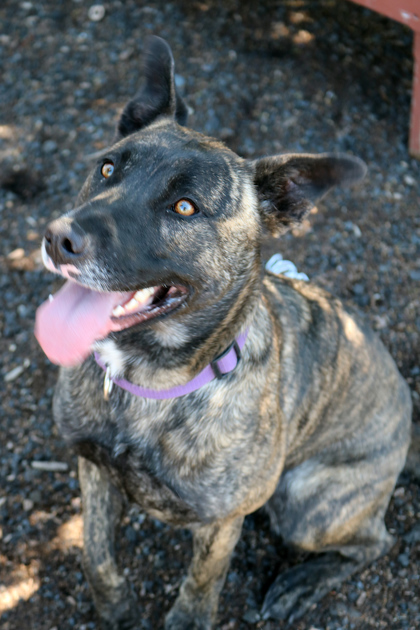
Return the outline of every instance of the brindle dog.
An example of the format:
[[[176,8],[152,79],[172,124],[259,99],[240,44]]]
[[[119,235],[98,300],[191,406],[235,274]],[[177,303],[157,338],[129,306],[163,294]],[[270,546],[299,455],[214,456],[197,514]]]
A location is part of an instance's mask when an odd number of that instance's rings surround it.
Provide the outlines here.
[[[166,630],[208,630],[214,624],[219,596],[244,517],[266,504],[273,528],[288,543],[319,555],[279,575],[269,590],[262,609],[263,618],[295,619],[349,576],[388,551],[394,541],[385,528],[384,515],[397,478],[403,466],[409,442],[411,407],[409,390],[384,346],[365,324],[342,303],[312,284],[263,272],[260,253],[263,228],[278,234],[302,219],[316,201],[333,186],[353,183],[364,177],[365,167],[359,159],[342,155],[282,155],[250,161],[238,157],[222,143],[185,128],[187,109],[175,89],[173,57],[164,40],[153,38],[147,54],[145,86],[126,107],[119,122],[117,139],[89,174],[75,209],[49,225],[44,240],[45,265],[70,279],[61,291],[38,311],[36,333],[51,360],[63,364],[54,401],[54,415],[63,435],[79,454],[84,513],[84,565],[103,629],[140,628],[136,606],[127,583],[118,571],[113,547],[124,496],[161,521],[193,530],[194,558],[176,601],[164,620]],[[235,346],[235,365],[189,394],[181,389],[242,335]],[[117,377],[155,391],[180,386],[182,395],[161,400],[135,395],[111,382]],[[91,355],[94,343],[100,366]]]

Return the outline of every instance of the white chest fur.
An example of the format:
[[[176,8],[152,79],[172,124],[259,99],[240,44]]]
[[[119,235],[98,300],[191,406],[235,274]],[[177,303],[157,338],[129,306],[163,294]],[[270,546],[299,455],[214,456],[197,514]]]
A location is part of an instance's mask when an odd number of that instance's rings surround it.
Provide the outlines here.
[[[123,375],[125,366],[125,357],[123,352],[118,349],[114,341],[109,339],[105,339],[95,343],[94,350],[99,353],[102,362],[108,366],[110,371],[110,376],[113,378]]]

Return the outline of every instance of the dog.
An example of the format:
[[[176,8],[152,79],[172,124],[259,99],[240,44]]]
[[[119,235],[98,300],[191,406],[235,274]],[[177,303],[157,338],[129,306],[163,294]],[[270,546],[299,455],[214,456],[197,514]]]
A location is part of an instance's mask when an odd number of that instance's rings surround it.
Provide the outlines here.
[[[43,242],[45,267],[69,279],[61,290],[37,310],[35,334],[50,360],[62,366],[53,403],[55,419],[63,436],[78,454],[84,518],[84,568],[104,630],[139,628],[137,605],[123,576],[118,572],[114,547],[124,497],[140,505],[150,515],[174,526],[193,530],[193,559],[176,601],[163,622],[166,630],[209,630],[215,623],[218,599],[245,516],[265,505],[274,531],[287,543],[317,555],[279,575],[269,589],[262,608],[262,619],[297,619],[332,589],[389,550],[394,541],[384,525],[384,515],[398,476],[403,467],[410,439],[411,400],[408,388],[387,350],[363,320],[331,295],[310,283],[263,271],[260,246],[264,229],[277,236],[301,221],[316,202],[335,186],[361,181],[367,169],[361,160],[347,155],[280,155],[252,160],[241,159],[222,143],[185,127],[188,111],[175,86],[173,56],[164,39],[152,38],[146,56],[144,86],[126,106],[119,121],[114,144],[101,155],[81,191],[74,209],[48,225]]]

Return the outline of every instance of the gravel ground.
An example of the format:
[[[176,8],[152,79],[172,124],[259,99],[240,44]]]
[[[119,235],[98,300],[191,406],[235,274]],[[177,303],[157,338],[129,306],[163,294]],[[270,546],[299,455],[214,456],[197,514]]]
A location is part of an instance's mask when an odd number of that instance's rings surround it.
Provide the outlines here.
[[[412,67],[412,35],[408,29],[343,0],[242,2],[238,0],[182,2],[107,0],[104,17],[87,2],[72,0],[32,2],[1,1],[0,10],[0,228],[2,244],[0,283],[4,306],[0,315],[0,365],[3,405],[0,428],[0,593],[3,630],[98,629],[88,589],[81,570],[81,509],[75,459],[57,434],[52,421],[51,398],[57,370],[45,359],[32,334],[35,309],[57,286],[57,281],[41,268],[38,249],[46,222],[70,208],[88,167],[87,156],[107,145],[112,137],[118,112],[139,84],[139,61],[146,34],[155,33],[167,39],[174,50],[178,86],[192,108],[191,126],[222,139],[242,156],[251,157],[283,151],[349,151],[364,158],[370,168],[366,181],[353,192],[335,191],[298,231],[266,244],[266,253],[280,251],[319,284],[363,310],[395,358],[412,390],[415,422],[420,422],[420,215],[418,211],[420,164],[408,156],[407,143]],[[420,627],[420,488],[408,474],[398,484],[387,517],[388,527],[399,539],[390,554],[333,592],[293,627],[297,630],[382,629],[414,629]],[[170,528],[131,509],[123,522],[120,550],[122,567],[139,595],[144,613],[139,628],[160,629],[163,614],[173,601],[190,554],[190,534]],[[300,560],[299,555],[283,548],[269,530],[265,515],[258,513],[247,518],[222,595],[217,627],[221,630],[283,629],[286,623],[258,621],[258,611],[268,585],[278,571]],[[64,470],[50,472],[33,466],[42,461],[64,463]]]

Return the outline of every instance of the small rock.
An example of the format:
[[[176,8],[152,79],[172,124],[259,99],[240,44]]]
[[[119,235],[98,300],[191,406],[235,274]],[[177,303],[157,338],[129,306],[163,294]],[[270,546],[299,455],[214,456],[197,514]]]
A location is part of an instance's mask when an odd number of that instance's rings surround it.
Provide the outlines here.
[[[90,20],[94,22],[98,22],[102,20],[104,18],[105,14],[105,8],[103,5],[97,4],[91,6],[88,12],[88,16]]]
[[[4,381],[7,382],[11,382],[20,376],[23,372],[25,368],[23,365],[19,365],[13,369],[4,376]]]
[[[64,472],[68,470],[68,464],[64,462],[50,461],[32,461],[31,464],[32,468],[43,471],[56,472]]]
[[[19,316],[23,318],[27,316],[28,312],[28,310],[27,306],[23,304],[19,304],[17,307],[17,311],[19,315]]]
[[[386,315],[380,316],[382,315],[377,315],[373,317],[374,323],[374,328],[377,330],[381,330],[385,328],[390,324]]]
[[[352,607],[350,607],[348,613],[349,618],[354,620],[360,618],[362,614],[361,612]],[[357,603],[362,596],[360,596],[357,601],[356,603],[357,605]],[[365,597],[366,599],[366,595],[364,592]]]
[[[356,237],[356,238],[360,238],[362,234],[361,230],[358,225],[354,224],[353,225],[353,232]]]
[[[181,88],[185,86],[185,78],[180,75],[177,74],[176,73],[174,78],[176,87]]]
[[[53,140],[48,140],[43,143],[42,148],[43,152],[49,154],[47,153],[52,153],[56,151],[57,149],[57,143]]]
[[[355,224],[351,221],[345,221],[344,224],[345,229],[352,232],[357,238],[361,238],[362,233],[358,225]]]
[[[330,609],[330,611],[333,616],[344,617],[349,614],[348,613],[348,607],[342,602],[336,602],[338,603],[332,605]]]
[[[132,56],[133,52],[134,51],[130,48],[122,51],[119,55],[119,59],[123,61],[127,60]]]
[[[252,624],[258,622],[260,619],[260,615],[258,610],[251,608],[250,609],[246,611],[244,615],[242,616],[242,620]]]
[[[42,495],[40,491],[39,490],[35,490],[30,493],[29,498],[34,504],[40,503],[42,499]]]
[[[406,554],[400,554],[398,557],[398,562],[404,567],[408,567],[410,563],[410,560],[408,555]]]
[[[153,7],[146,6],[142,8],[141,8],[139,13],[153,16],[151,15],[157,15],[159,12],[159,10]]]
[[[20,248],[10,253],[7,257],[7,263],[10,268],[22,271],[33,271],[39,269],[43,267],[41,250],[39,249],[32,252],[26,256],[23,249]]]
[[[353,293],[357,295],[363,295],[365,291],[364,286],[360,283],[355,283],[357,284],[353,285]]]
[[[20,260],[25,257],[25,250],[22,248],[17,248],[8,254],[7,257],[10,261],[15,261]]]
[[[409,533],[408,533],[404,536],[404,540],[408,543],[416,543],[420,542],[420,523],[417,523]]]
[[[404,179],[405,184],[406,184],[409,186],[414,186],[416,182],[414,178],[410,175],[406,174],[408,175],[405,175],[403,179]]]
[[[23,506],[24,511],[29,511],[33,509],[34,505],[33,501],[29,499],[24,499],[22,504]]]
[[[410,278],[415,281],[420,281],[420,270],[414,270],[409,272]]]

